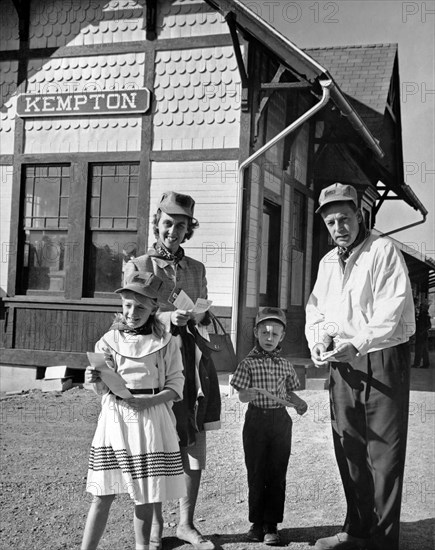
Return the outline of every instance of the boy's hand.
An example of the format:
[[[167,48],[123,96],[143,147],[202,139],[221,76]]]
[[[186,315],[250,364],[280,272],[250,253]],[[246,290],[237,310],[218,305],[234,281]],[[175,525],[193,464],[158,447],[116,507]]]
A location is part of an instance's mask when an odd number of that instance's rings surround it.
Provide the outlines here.
[[[308,407],[308,404],[303,400],[301,399],[295,403],[295,409],[297,413],[298,414],[302,416],[307,411]]]
[[[96,368],[91,366],[87,366],[85,370],[84,382],[94,384],[101,380],[100,373]]]
[[[249,388],[248,389],[244,389],[239,391],[239,397],[241,402],[249,402],[253,400],[257,397],[258,393],[259,392],[255,389]]]

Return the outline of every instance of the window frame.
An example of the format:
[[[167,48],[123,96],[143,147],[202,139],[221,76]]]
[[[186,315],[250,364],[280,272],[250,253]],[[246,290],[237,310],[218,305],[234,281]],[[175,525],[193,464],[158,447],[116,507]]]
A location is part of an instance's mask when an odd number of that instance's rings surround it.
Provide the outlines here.
[[[8,294],[12,297],[16,296],[23,300],[41,300],[67,302],[107,303],[120,301],[112,292],[96,292],[92,295],[85,290],[86,266],[85,257],[88,253],[89,236],[88,232],[90,209],[90,166],[98,164],[134,164],[138,166],[137,172],[136,227],[128,230],[131,235],[131,242],[137,243],[138,247],[147,241],[147,224],[142,223],[141,219],[147,219],[149,204],[149,186],[142,185],[144,168],[138,153],[116,154],[110,155],[82,154],[50,155],[37,157],[23,154],[16,173],[20,184],[15,195],[15,209],[13,198],[12,209],[16,214],[11,220],[11,232],[12,240],[9,246],[17,251],[15,258],[10,254],[8,273]],[[69,166],[70,176],[69,202],[67,212],[66,242],[70,244],[72,259],[65,269],[65,282],[63,291],[53,291],[41,289],[26,289],[27,282],[20,278],[24,263],[24,246],[26,242],[24,224],[26,193],[26,170],[28,166],[43,167],[60,166]],[[113,228],[114,232],[124,232],[124,229]],[[139,248],[137,254],[143,253]]]

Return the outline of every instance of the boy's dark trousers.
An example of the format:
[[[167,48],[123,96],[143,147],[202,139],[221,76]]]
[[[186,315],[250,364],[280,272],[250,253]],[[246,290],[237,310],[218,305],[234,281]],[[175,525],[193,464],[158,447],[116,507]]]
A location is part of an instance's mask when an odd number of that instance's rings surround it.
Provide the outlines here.
[[[397,346],[370,353],[352,366],[346,363],[331,363],[330,397],[331,403],[331,416],[335,453],[347,502],[347,515],[343,530],[356,537],[371,539],[371,548],[382,550],[399,550],[399,526],[407,434],[410,384],[410,356],[408,343]]]
[[[243,444],[248,477],[249,497],[249,522],[260,524],[275,524],[283,522],[286,483],[286,475],[291,449],[292,419],[288,414],[285,407],[270,409],[259,408],[249,404],[245,417],[243,432]]]

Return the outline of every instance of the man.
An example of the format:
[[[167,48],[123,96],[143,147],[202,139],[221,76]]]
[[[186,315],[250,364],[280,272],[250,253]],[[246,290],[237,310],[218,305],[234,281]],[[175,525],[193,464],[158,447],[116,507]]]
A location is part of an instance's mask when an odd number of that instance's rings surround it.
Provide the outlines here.
[[[377,237],[366,230],[361,212],[358,208],[357,192],[352,186],[336,183],[321,191],[317,213],[320,213],[331,236],[337,247],[325,255],[320,263],[317,280],[306,308],[306,335],[314,364],[320,367],[330,362],[330,398],[334,448],[347,503],[347,515],[341,532],[331,537],[318,539],[315,550],[352,550],[360,548],[383,550],[399,550],[399,526],[408,419],[410,376],[410,354],[407,342],[415,329],[413,298],[406,266],[401,254],[389,239]]]

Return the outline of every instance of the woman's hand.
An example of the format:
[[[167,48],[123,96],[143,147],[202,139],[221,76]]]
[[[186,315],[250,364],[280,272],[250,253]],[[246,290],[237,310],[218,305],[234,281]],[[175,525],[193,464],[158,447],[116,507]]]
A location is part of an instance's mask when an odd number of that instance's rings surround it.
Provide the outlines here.
[[[186,326],[188,322],[192,317],[192,316],[191,312],[185,310],[181,310],[177,309],[171,313],[171,323],[176,326]]]
[[[85,371],[84,382],[89,384],[94,384],[100,381],[101,381],[100,372],[100,371],[96,369],[97,368],[91,366],[87,366]]]

